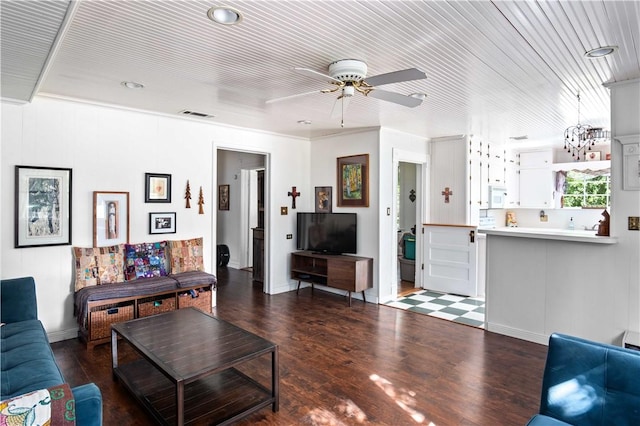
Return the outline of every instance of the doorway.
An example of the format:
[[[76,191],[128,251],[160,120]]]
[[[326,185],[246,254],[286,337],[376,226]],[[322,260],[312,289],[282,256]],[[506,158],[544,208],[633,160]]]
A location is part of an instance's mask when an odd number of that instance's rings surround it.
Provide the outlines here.
[[[418,168],[417,164],[400,161],[397,170],[398,179],[396,195],[396,223],[398,247],[398,276],[397,295],[400,296],[413,292],[416,288],[416,255],[415,257],[416,232],[418,225],[416,203],[420,203],[416,189],[418,176],[417,172]]]
[[[428,165],[429,155],[393,148],[392,153],[391,175],[392,185],[390,204],[391,208],[392,225],[387,229],[392,233],[387,241],[393,241],[391,254],[388,258],[390,275],[385,276],[389,279],[388,283],[381,284],[381,300],[394,300],[401,291],[422,288],[422,275],[418,273],[420,266],[414,266],[422,257],[422,224],[428,215],[429,171]],[[402,237],[407,233],[412,234],[415,240],[408,243],[415,250],[409,265],[399,262],[404,258]],[[410,278],[413,273],[413,280],[403,280],[401,266],[408,267],[404,275]],[[416,228],[413,235],[412,228]]]
[[[229,253],[229,260],[226,267],[237,269],[251,269],[253,274],[258,276],[257,283],[262,283],[266,292],[268,284],[264,277],[266,270],[265,236],[268,232],[268,217],[265,206],[267,202],[267,155],[259,153],[217,149],[217,166],[216,175],[218,185],[228,185],[228,211],[218,208],[216,218],[216,245],[227,245]]]

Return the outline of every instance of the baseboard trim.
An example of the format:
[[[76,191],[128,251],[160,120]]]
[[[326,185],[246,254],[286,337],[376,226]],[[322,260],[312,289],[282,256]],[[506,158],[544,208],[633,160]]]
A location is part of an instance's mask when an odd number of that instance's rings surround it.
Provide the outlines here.
[[[63,330],[47,333],[48,338],[50,343],[77,338],[78,336],[78,328],[71,329]]]
[[[545,345],[548,345],[549,336],[543,334],[535,333],[499,324],[488,322],[486,325],[486,330],[492,332],[528,341]]]

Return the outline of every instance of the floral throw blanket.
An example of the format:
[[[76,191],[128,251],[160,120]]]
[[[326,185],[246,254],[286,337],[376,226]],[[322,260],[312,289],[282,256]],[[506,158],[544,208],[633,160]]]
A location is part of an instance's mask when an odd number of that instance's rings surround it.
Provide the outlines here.
[[[75,402],[70,388],[68,384],[63,384],[57,386],[28,393],[0,402],[0,426],[9,426],[18,425],[33,426],[37,425],[50,426],[56,426],[60,425],[67,426],[75,425]]]

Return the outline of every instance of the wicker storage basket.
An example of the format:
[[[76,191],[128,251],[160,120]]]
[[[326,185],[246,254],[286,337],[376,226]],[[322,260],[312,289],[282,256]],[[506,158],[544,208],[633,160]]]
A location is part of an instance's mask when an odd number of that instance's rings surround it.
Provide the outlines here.
[[[130,320],[134,318],[134,306],[132,302],[127,304],[116,304],[99,306],[91,308],[90,315],[90,340],[102,339],[111,335],[111,324]]]
[[[138,318],[145,317],[166,312],[172,311],[176,309],[176,300],[174,294],[164,295],[166,296],[145,298],[138,301]]]
[[[183,308],[194,307],[206,313],[212,313],[212,297],[211,290],[205,290],[203,291],[196,291],[197,297],[193,298],[191,292],[181,293],[178,296],[178,305],[179,309]]]

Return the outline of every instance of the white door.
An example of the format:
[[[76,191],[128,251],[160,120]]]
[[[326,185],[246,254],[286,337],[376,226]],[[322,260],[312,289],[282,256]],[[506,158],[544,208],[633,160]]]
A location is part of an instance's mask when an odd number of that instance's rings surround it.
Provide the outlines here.
[[[476,228],[472,226],[450,226],[424,225],[423,230],[423,281],[423,288],[444,293],[448,293],[474,297],[478,296],[477,285],[477,274],[476,269],[477,257]]]

